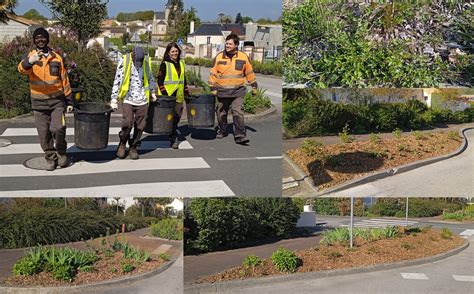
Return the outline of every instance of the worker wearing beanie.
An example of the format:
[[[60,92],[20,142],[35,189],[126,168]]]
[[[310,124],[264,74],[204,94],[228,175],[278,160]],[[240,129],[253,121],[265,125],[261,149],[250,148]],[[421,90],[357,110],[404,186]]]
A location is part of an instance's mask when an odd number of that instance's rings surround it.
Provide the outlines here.
[[[41,146],[45,154],[47,165],[46,169],[50,171],[56,169],[57,165],[64,167],[69,166],[69,160],[66,154],[67,143],[65,139],[66,135],[66,128],[64,111],[65,107],[67,112],[72,112],[72,93],[67,74],[62,57],[57,53],[48,47],[49,39],[49,33],[43,28],[37,28],[33,34],[33,42],[36,48],[25,54],[18,66],[19,73],[29,76],[30,94],[35,121],[36,126],[40,141]]]
[[[148,56],[146,56],[143,47],[134,47],[131,54],[129,53],[119,60],[114,81],[111,98],[111,106],[113,110],[118,110],[118,102],[122,102],[123,116],[123,121],[121,130],[119,134],[120,142],[117,151],[117,156],[121,159],[125,158],[126,154],[126,143],[129,142],[129,157],[134,160],[139,158],[138,149],[141,137],[145,128],[149,101],[151,95],[152,101],[156,101],[156,84],[151,69],[151,64]],[[134,127],[133,136],[129,137],[133,126]]]

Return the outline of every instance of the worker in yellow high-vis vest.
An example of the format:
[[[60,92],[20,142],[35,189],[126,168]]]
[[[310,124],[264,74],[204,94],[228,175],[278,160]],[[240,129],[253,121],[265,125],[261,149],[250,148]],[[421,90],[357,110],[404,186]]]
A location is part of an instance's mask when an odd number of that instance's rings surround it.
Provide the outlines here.
[[[116,155],[121,159],[125,158],[126,154],[126,143],[129,142],[129,158],[134,159],[139,159],[138,148],[141,137],[145,128],[149,102],[151,96],[152,101],[156,101],[156,84],[151,69],[150,59],[141,47],[134,47],[131,53],[126,54],[119,62],[116,73],[111,98],[111,106],[114,111],[118,109],[118,103],[122,102],[123,117],[123,121],[121,130],[119,134],[120,141]],[[134,128],[132,138],[130,134],[133,126]]]
[[[170,145],[173,149],[178,149],[179,145],[179,141],[177,131],[179,122],[183,112],[183,107],[184,97],[189,95],[189,94],[185,78],[185,65],[184,61],[180,59],[181,54],[181,50],[176,43],[172,42],[167,45],[160,67],[157,78],[158,88],[158,94],[160,95],[176,97],[176,103],[172,133],[169,137]]]

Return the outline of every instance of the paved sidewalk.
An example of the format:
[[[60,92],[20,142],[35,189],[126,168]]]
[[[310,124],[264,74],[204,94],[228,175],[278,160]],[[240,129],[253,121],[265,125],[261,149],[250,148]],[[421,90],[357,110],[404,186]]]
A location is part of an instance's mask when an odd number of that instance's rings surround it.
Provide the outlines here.
[[[284,247],[291,250],[299,250],[309,248],[318,245],[321,238],[321,236],[309,236],[283,240],[267,244],[231,250],[215,252],[199,255],[184,256],[184,284],[191,284],[201,277],[217,273],[241,265],[245,257],[250,254],[254,254],[263,259],[270,257],[273,252],[280,247]]]
[[[165,253],[171,256],[177,255],[180,250],[180,241],[169,241],[152,238],[154,239],[140,238],[148,233],[149,228],[145,228],[123,234],[119,234],[118,239],[121,242],[127,242],[134,247],[149,251],[156,256],[161,253]],[[0,250],[0,281],[10,276],[15,263],[29,248],[21,248],[19,249],[10,249]],[[87,245],[82,241],[70,243],[53,245],[59,247],[69,246],[78,249],[86,249]],[[97,238],[87,242],[90,246],[101,247],[100,243],[102,238]],[[110,245],[114,240],[116,235],[112,235],[107,238]]]
[[[306,139],[310,139],[315,140],[321,142],[326,145],[340,143],[340,138],[336,135],[331,136],[320,136],[314,137],[298,138],[283,140],[283,152],[291,149],[295,149],[300,147],[302,142]],[[474,127],[474,123],[468,123],[466,124],[448,125],[442,128],[436,128],[425,130],[420,130],[420,132],[425,133],[434,133],[442,131],[447,132],[451,130],[459,131],[461,129],[465,127]],[[369,140],[369,134],[354,135],[350,134],[356,141],[365,141]],[[389,138],[393,138],[392,132],[387,133],[377,133],[378,136],[383,139]],[[410,134],[410,132],[403,132],[402,135],[404,136]]]

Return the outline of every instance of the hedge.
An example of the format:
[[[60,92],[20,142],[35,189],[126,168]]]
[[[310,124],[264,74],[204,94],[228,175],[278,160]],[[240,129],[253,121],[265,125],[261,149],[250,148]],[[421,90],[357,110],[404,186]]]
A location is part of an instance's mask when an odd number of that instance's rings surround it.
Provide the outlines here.
[[[121,224],[126,224],[129,229],[139,229],[144,227],[157,220],[156,218],[147,218],[109,215],[96,211],[78,211],[61,208],[33,207],[29,208],[17,207],[12,209],[3,211],[0,217],[0,248],[16,248],[72,242],[105,236],[108,232],[114,234],[117,230],[121,230]]]
[[[457,123],[466,123],[474,121],[474,108],[470,107],[462,111],[455,111],[440,109],[428,109],[423,102],[416,100],[409,100],[404,103],[377,103],[366,105],[349,104],[339,103],[321,99],[315,93],[311,94],[304,91],[291,90],[285,92],[283,102],[283,126],[289,135],[298,137],[303,136],[315,136],[341,133],[346,123],[351,133],[363,133],[387,131],[392,131],[398,128],[406,130],[415,130],[438,124]],[[295,97],[288,92],[296,91]]]
[[[94,47],[81,52],[77,50],[77,45],[75,42],[65,38],[60,38],[53,34],[50,36],[50,47],[64,52],[68,56],[64,59],[66,64],[77,63],[77,68],[73,71],[78,78],[79,86],[84,89],[84,94],[81,98],[85,101],[110,101],[110,99],[116,67],[107,57],[105,51],[100,47]],[[16,68],[23,55],[33,48],[32,37],[26,36],[14,38],[11,42],[4,44],[0,51],[0,90],[0,118],[7,118],[31,112],[31,105],[29,93],[28,77],[20,74]],[[71,79],[71,86],[74,86]]]
[[[185,212],[185,252],[205,252],[234,247],[238,246],[243,242],[266,239],[276,237],[285,237],[294,232],[299,215],[298,207],[288,198],[241,198],[223,199],[219,198],[207,199],[192,199]]]
[[[251,61],[254,72],[266,75],[282,76],[283,72],[283,66],[281,62],[275,61],[263,62],[255,61]],[[199,58],[185,57],[184,60],[186,64],[191,65],[208,67],[212,67],[213,59]]]

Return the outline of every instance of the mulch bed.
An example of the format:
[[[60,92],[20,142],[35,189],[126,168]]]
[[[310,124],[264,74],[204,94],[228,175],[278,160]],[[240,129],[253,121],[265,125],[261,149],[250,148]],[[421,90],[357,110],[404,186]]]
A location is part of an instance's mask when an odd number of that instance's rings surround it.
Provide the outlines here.
[[[121,264],[123,253],[121,252],[114,252],[113,256],[107,257],[102,253],[98,254],[100,258],[93,266],[94,270],[90,272],[79,272],[76,274],[71,282],[61,281],[56,280],[50,272],[42,272],[38,274],[30,276],[13,276],[6,279],[3,284],[7,286],[39,286],[46,287],[71,286],[94,283],[137,274],[153,270],[163,265],[166,261],[159,259],[152,259],[144,263],[131,262],[136,268],[132,271],[128,273],[122,273]]]
[[[296,272],[300,273],[339,269],[358,267],[363,267],[406,260],[412,260],[436,255],[457,248],[463,244],[464,240],[458,236],[454,236],[450,239],[445,239],[441,238],[440,231],[432,229],[428,231],[429,232],[406,235],[392,239],[387,239],[371,242],[367,242],[359,238],[355,239],[355,246],[352,250],[347,246],[343,246],[339,245],[335,246],[322,245],[308,249],[296,251],[296,255],[301,259],[301,265]],[[196,283],[213,283],[234,280],[241,280],[245,279],[288,274],[289,273],[280,272],[273,266],[270,259],[265,259],[262,264],[254,268],[246,268],[242,266],[230,269],[223,272],[199,279]]]
[[[330,145],[323,145],[312,149],[313,154],[309,155],[300,148],[287,151],[288,156],[307,174],[311,176],[314,182],[321,190],[338,185],[353,179],[361,177],[374,172],[422,160],[452,153],[460,147],[462,139],[457,135],[453,138],[444,133],[432,133],[423,135],[417,139],[414,135],[404,136],[400,138],[382,139],[375,143],[370,141],[359,141],[348,143],[342,143]]]

